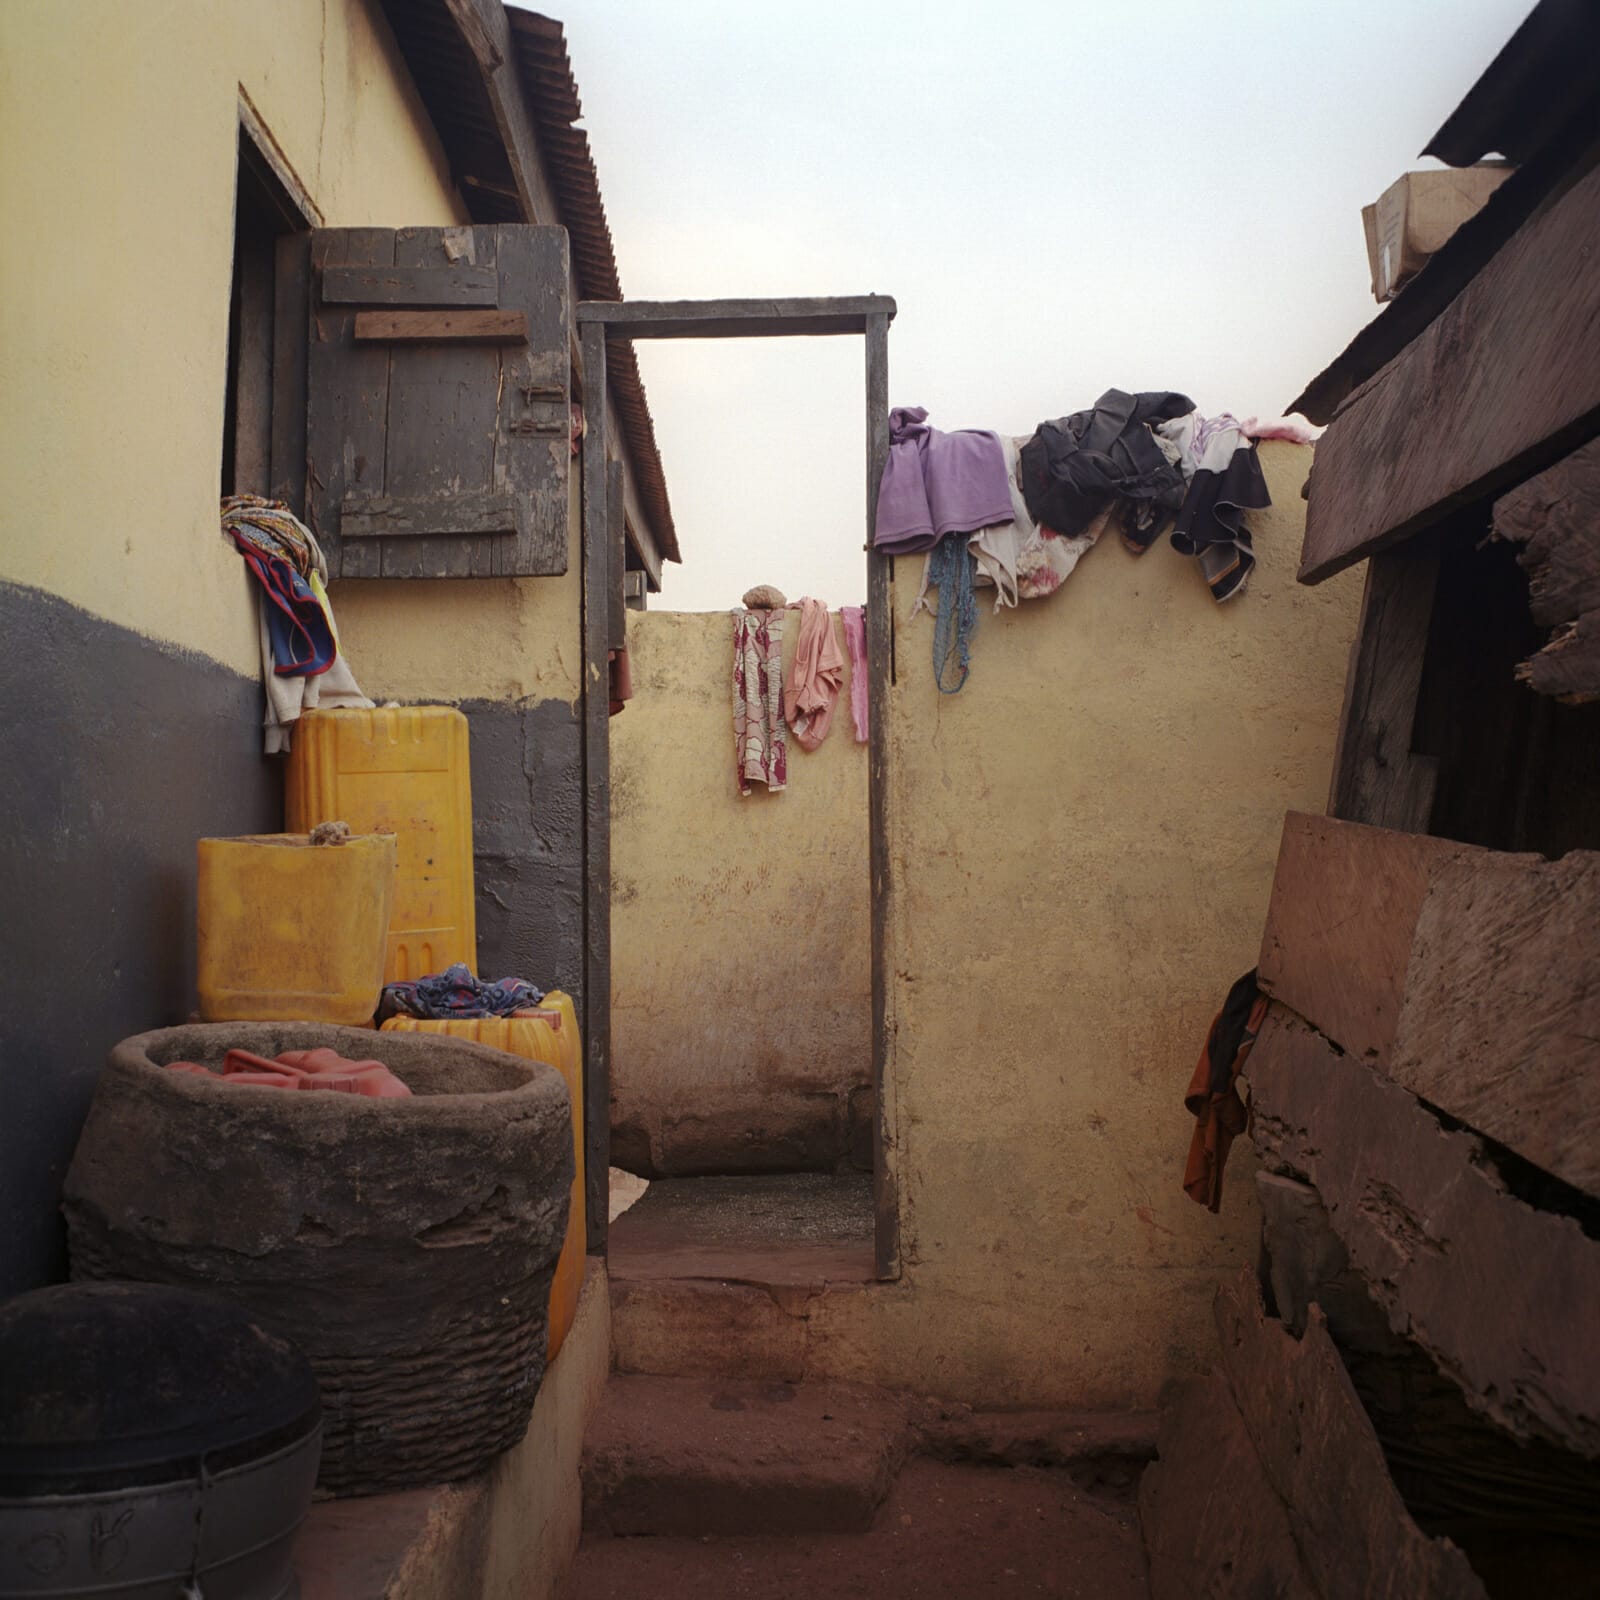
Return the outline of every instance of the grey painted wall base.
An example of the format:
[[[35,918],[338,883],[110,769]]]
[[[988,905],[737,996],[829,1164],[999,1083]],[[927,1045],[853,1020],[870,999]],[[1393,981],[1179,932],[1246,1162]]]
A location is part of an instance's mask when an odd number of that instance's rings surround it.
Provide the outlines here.
[[[45,592],[0,583],[0,636],[7,642],[4,702],[0,709],[0,886],[0,974],[0,1269],[0,1296],[64,1277],[65,1253],[58,1192],[97,1078],[111,1046],[125,1036],[183,1021],[194,1006],[195,864],[198,837],[275,831],[282,826],[282,769],[262,754],[260,682],[95,617]]]
[[[571,994],[582,1016],[583,934],[583,832],[582,731],[578,713],[564,701],[552,700],[530,705],[480,700],[459,703],[470,724],[479,974],[487,978],[522,976],[546,990],[559,987]]]

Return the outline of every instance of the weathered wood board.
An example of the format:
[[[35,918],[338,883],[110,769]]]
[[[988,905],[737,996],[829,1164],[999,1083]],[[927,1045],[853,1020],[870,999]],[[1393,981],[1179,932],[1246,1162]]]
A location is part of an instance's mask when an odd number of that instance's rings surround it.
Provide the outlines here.
[[[1293,812],[1287,813],[1259,960],[1260,985],[1345,1050],[1361,1055],[1386,1058],[1398,1018],[1415,927],[1433,873],[1447,861],[1489,856],[1489,852],[1441,839]]]
[[[1517,678],[1539,693],[1569,704],[1581,704],[1600,699],[1600,611],[1595,611],[1555,630],[1549,644],[1516,668]]]
[[[1392,1051],[1384,1068],[1390,1079],[1565,1181],[1600,1198],[1600,852],[1573,852],[1557,862],[1491,853],[1438,865],[1421,907]]]
[[[1440,561],[1433,538],[1423,538],[1374,556],[1368,565],[1356,641],[1351,653],[1328,806],[1330,816],[1408,832],[1427,832],[1438,775],[1438,759],[1411,750],[1418,699]]]
[[[1449,1542],[1429,1538],[1417,1528],[1393,1483],[1381,1447],[1333,1343],[1320,1310],[1312,1307],[1303,1336],[1297,1340],[1277,1320],[1266,1317],[1253,1276],[1247,1269],[1232,1286],[1220,1288],[1215,1304],[1224,1368],[1265,1477],[1285,1504],[1296,1544],[1317,1593],[1329,1600],[1467,1600],[1485,1593],[1462,1552]]]
[[[1200,1596],[1312,1597],[1317,1594],[1297,1549],[1286,1509],[1265,1476],[1226,1377],[1216,1373],[1190,1381],[1161,1413],[1158,1460],[1145,1468],[1139,1491],[1139,1514],[1148,1556],[1152,1600],[1193,1600]]]
[[[892,320],[897,311],[893,297],[871,295],[851,297],[740,299],[657,302],[647,301],[582,301],[577,308],[578,322],[604,322],[610,339],[860,335],[869,331],[869,318],[880,315]]]
[[[311,237],[310,311],[306,355],[307,513],[336,577],[487,577],[561,574],[569,558],[570,312],[568,237],[564,228],[508,225],[463,228],[317,230]]]
[[[1600,1543],[1600,1465],[1541,1441],[1518,1441],[1469,1408],[1459,1387],[1442,1374],[1425,1352],[1395,1334],[1361,1274],[1353,1268],[1316,1189],[1278,1174],[1256,1173],[1276,1316],[1292,1335],[1305,1332],[1314,1308],[1319,1309],[1408,1509],[1424,1532],[1457,1540],[1472,1557],[1482,1541],[1510,1534],[1519,1541],[1552,1537]]]
[[[1600,439],[1586,445],[1501,498],[1494,507],[1495,534],[1520,546],[1517,559],[1529,576],[1531,609],[1535,621],[1553,630],[1550,643],[1518,668],[1518,677],[1539,692],[1574,704],[1600,698]]]
[[[1600,1365],[1593,1346],[1600,1323],[1600,1246],[1572,1217],[1537,1209],[1509,1193],[1477,1137],[1448,1129],[1411,1094],[1363,1061],[1337,1051],[1280,1004],[1271,1006],[1247,1066],[1253,1104],[1253,1138],[1264,1165],[1307,1180],[1318,1189],[1335,1229],[1395,1331],[1423,1348],[1459,1386],[1471,1406],[1520,1439],[1543,1438],[1593,1460],[1600,1456]]]
[[[1316,583],[1376,550],[1419,530],[1458,505],[1516,483],[1600,432],[1600,271],[1600,169],[1594,169],[1514,235],[1455,299],[1418,337],[1344,404],[1319,442],[1309,487],[1300,581]]]

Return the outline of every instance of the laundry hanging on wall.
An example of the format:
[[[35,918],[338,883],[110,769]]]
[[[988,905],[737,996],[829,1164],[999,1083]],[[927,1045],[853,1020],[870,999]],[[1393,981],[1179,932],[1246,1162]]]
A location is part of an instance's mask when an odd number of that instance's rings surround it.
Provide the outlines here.
[[[259,647],[265,701],[264,746],[268,755],[289,751],[293,722],[310,709],[372,708],[373,702],[362,693],[339,646],[337,630],[326,588],[328,566],[316,539],[285,503],[252,494],[225,497],[221,504],[221,529],[237,548],[257,581]]]
[[[1267,508],[1271,503],[1255,441],[1247,436],[1238,420],[1227,413],[1209,419],[1193,413],[1158,425],[1155,431],[1178,449],[1187,487],[1172,536],[1173,547],[1196,558],[1214,596],[1220,603],[1244,591],[1255,562],[1250,532],[1244,521],[1244,512]]]
[[[784,684],[783,718],[803,749],[814,752],[829,734],[842,682],[844,662],[826,604],[806,596],[798,604],[800,619],[795,648]]]
[[[852,718],[856,743],[865,743],[869,737],[869,690],[864,609],[859,606],[845,606],[839,610],[850,663]]]
[[[1011,504],[1004,458],[998,435],[984,430],[939,431],[926,425],[927,411],[919,406],[891,411],[889,452],[881,479],[874,528],[874,549],[893,556],[929,551],[946,533],[967,532],[1011,519]]]
[[[1216,601],[1242,594],[1256,562],[1246,515],[1272,504],[1255,445],[1259,436],[1310,442],[1310,430],[1295,418],[1243,424],[1229,414],[1203,418],[1187,395],[1174,391],[1128,392],[1110,388],[1091,408],[1039,424],[1033,434],[1015,439],[976,429],[944,433],[927,426],[925,408],[897,408],[890,417],[890,447],[881,482],[873,548],[884,555],[926,552],[921,587],[910,615],[935,614],[934,673],[940,692],[957,693],[968,676],[977,611],[972,591],[993,586],[995,611],[1055,593],[1109,526],[1117,525],[1127,550],[1141,556],[1170,528],[1173,547],[1192,558]],[[1005,490],[991,477],[995,448]]]
[[[782,647],[784,612],[781,608],[751,608],[734,613],[732,691],[737,785],[742,796],[752,794],[755,784],[763,784],[771,793],[783,790],[787,780],[787,732],[783,714]]]

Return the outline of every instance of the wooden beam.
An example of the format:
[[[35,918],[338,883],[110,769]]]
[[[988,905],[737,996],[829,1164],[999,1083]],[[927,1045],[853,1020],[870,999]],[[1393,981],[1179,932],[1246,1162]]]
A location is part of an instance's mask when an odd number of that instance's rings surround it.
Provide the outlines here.
[[[1360,1595],[1367,1600],[1482,1600],[1485,1592],[1462,1552],[1450,1543],[1430,1538],[1417,1527],[1396,1489],[1379,1443],[1318,1308],[1310,1309],[1303,1337],[1295,1339],[1278,1320],[1266,1316],[1253,1274],[1248,1269],[1219,1291],[1214,1306],[1224,1370],[1265,1476],[1286,1507],[1295,1543],[1313,1581],[1309,1592],[1324,1596]],[[1233,1592],[1252,1592],[1246,1583]]]
[[[349,304],[418,307],[496,307],[498,299],[498,281],[495,269],[462,262],[440,267],[329,267],[322,273],[321,298],[324,304]]]
[[[461,492],[429,495],[393,496],[347,495],[341,503],[338,533],[341,538],[447,536],[474,537],[517,534],[526,511],[511,494]]]
[[[1427,832],[1438,776],[1437,758],[1413,753],[1412,739],[1440,562],[1435,541],[1426,534],[1410,544],[1374,555],[1368,564],[1359,625],[1351,656],[1327,810],[1334,817],[1409,832]]]
[[[538,202],[539,162],[535,123],[517,71],[509,23],[502,0],[445,0],[447,9],[477,63],[488,105],[510,165],[524,221],[557,221],[554,216],[546,216]]]
[[[1600,925],[1600,852],[1573,852],[1558,861],[1492,854],[1438,864],[1420,911],[1387,1075],[1413,1093],[1564,1181],[1600,1199],[1600,964],[1595,961],[1594,940]]]
[[[1347,1052],[1382,1061],[1389,1055],[1404,994],[1414,932],[1433,875],[1446,862],[1487,858],[1492,853],[1451,841],[1292,812],[1286,815],[1258,965],[1260,985]]]
[[[528,317],[522,310],[469,310],[405,311],[363,311],[355,314],[353,336],[357,342],[402,342],[435,341],[458,343],[528,343]]]
[[[610,1142],[610,832],[608,654],[610,648],[606,356],[603,329],[594,324],[581,331],[586,427],[583,442],[581,532],[583,689],[582,700],[584,789],[583,994],[585,1188],[589,1253],[605,1254],[608,1237]]]
[[[308,336],[311,288],[311,235],[305,231],[280,236],[276,242],[273,337],[273,393],[270,496],[285,501],[298,517],[306,517]]]
[[[1319,442],[1311,475],[1300,581],[1314,583],[1434,522],[1455,507],[1510,487],[1600,433],[1600,239],[1600,168],[1596,168],[1512,237],[1435,321],[1345,404]]]
[[[608,603],[608,644],[611,649],[621,650],[626,648],[626,624],[624,582],[626,546],[625,515],[625,467],[619,459],[607,462],[607,525],[606,532],[609,563],[606,584]]]
[[[1588,1236],[1574,1217],[1539,1209],[1510,1193],[1479,1138],[1446,1127],[1412,1095],[1351,1054],[1342,1054],[1281,1005],[1272,1005],[1247,1063],[1256,1150],[1266,1166],[1314,1184],[1341,1239],[1394,1330],[1422,1348],[1456,1381],[1472,1408],[1520,1439],[1541,1438],[1592,1459],[1600,1456],[1600,1366],[1593,1357],[1594,1329],[1600,1326],[1600,1242]]]
[[[578,322],[603,324],[610,339],[824,336],[867,333],[869,318],[880,316],[891,321],[896,313],[895,300],[886,296],[664,301],[581,301],[577,308]]]
[[[866,619],[869,715],[868,761],[871,982],[872,1076],[875,1099],[874,1184],[876,1274],[884,1280],[900,1275],[899,1221],[892,1004],[890,985],[894,890],[890,837],[889,730],[893,675],[893,559],[871,551],[880,483],[889,448],[887,355],[888,311],[870,313],[865,340],[865,493],[868,599]]]

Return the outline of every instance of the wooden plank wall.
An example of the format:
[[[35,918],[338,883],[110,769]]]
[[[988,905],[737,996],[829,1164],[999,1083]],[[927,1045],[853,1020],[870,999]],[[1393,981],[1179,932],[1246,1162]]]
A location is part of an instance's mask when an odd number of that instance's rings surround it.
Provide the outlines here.
[[[1300,579],[1316,582],[1428,525],[1454,507],[1509,487],[1600,433],[1600,271],[1600,171],[1597,167],[1517,233],[1428,328],[1343,406],[1319,442],[1310,481]]]

